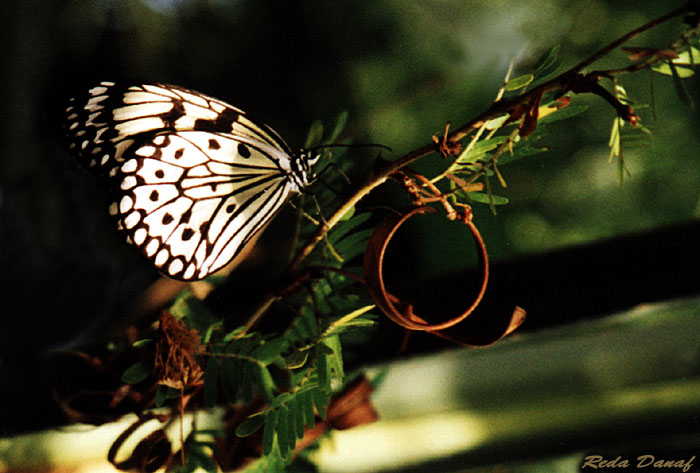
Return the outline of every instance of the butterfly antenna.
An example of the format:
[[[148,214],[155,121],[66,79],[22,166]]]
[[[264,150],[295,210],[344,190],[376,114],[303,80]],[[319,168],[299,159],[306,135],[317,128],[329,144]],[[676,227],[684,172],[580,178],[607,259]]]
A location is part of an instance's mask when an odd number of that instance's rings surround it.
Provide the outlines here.
[[[319,149],[330,148],[336,148],[340,147],[349,148],[375,147],[392,152],[392,148],[386,145],[375,143],[352,143],[348,144],[338,143],[336,144],[331,144],[317,145],[306,149],[306,151],[314,151]]]
[[[318,181],[322,183],[330,190],[335,194],[339,194],[340,192],[333,188],[326,182],[319,178],[331,167],[335,168],[345,181],[348,184],[352,184],[352,182],[345,172],[342,169],[339,164],[333,161],[329,161],[323,169],[322,168],[316,177]]]

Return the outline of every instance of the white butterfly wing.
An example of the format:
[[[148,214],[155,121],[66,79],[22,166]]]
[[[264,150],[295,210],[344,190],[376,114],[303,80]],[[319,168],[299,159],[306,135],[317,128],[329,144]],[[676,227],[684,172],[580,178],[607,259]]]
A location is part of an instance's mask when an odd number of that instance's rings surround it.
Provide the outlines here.
[[[114,193],[121,198],[110,206],[110,213],[117,218],[118,229],[127,234],[129,242],[140,248],[146,257],[159,269],[170,276],[181,279],[200,279],[226,265],[259,229],[276,213],[296,189],[289,178],[289,173],[280,167],[273,148],[266,149],[259,143],[230,135],[195,131],[165,132],[155,135],[149,140],[134,145],[123,153],[124,161],[112,180],[120,186]]]
[[[289,156],[293,154],[290,148],[278,134],[268,126],[250,119],[242,110],[209,96],[175,86],[160,84],[121,85],[110,82],[102,82],[83,96],[72,98],[65,111],[64,136],[67,148],[77,156],[85,165],[101,175],[108,174],[112,169],[123,161],[121,154],[142,134],[169,130],[178,131],[194,130],[226,133],[263,142]]]
[[[65,134],[69,150],[107,182],[113,199],[109,212],[116,218],[118,230],[126,234],[127,241],[139,248],[145,257],[165,274],[182,280],[201,279],[225,266],[275,214],[292,194],[301,191],[299,178],[294,176],[291,150],[269,126],[251,121],[241,110],[207,96],[178,87],[161,85],[118,86],[104,81],[82,99],[73,99],[66,111]]]

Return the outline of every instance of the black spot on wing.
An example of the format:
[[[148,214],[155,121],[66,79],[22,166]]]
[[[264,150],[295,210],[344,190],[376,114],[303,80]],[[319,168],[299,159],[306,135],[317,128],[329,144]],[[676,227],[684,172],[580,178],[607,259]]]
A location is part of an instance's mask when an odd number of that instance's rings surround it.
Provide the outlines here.
[[[194,124],[194,129],[200,131],[209,131],[230,132],[232,125],[239,119],[239,113],[232,109],[226,107],[218,116],[215,120],[197,119]]]
[[[163,225],[167,225],[171,223],[174,219],[172,215],[168,213],[167,213],[163,216],[162,221]]]
[[[182,239],[183,241],[187,241],[191,239],[192,238],[194,234],[194,230],[193,230],[190,228],[184,228],[182,234]]]
[[[200,226],[200,233],[203,235],[208,235],[209,228],[211,223],[210,221],[204,221]]]
[[[239,143],[237,147],[238,154],[243,158],[247,159],[250,158],[251,154],[250,150],[245,144],[241,143]]]
[[[173,100],[173,106],[171,110],[159,116],[165,124],[165,128],[174,128],[176,121],[181,118],[185,115],[185,110],[182,102],[177,100]]]
[[[212,138],[213,139],[209,139],[208,145],[209,149],[215,150],[220,149],[220,145],[218,141],[217,140]]]

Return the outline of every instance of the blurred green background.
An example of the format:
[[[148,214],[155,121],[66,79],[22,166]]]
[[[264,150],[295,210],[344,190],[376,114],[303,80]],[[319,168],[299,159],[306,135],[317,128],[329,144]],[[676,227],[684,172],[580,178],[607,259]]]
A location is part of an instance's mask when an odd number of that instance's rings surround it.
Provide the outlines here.
[[[120,1],[26,0],[2,3],[0,88],[2,145],[0,163],[0,346],[0,363],[10,366],[43,349],[92,340],[157,275],[117,238],[106,215],[105,198],[97,183],[57,145],[55,115],[68,95],[102,80],[134,79],[183,85],[235,104],[274,127],[294,149],[302,143],[310,124],[318,118],[330,125],[343,109],[351,113],[347,134],[356,142],[376,142],[392,147],[393,154],[382,152],[384,158],[396,157],[426,143],[450,121],[458,126],[488,108],[497,91],[509,61],[517,57],[516,74],[527,72],[541,52],[560,43],[564,69],[571,66],[620,35],[682,4],[675,2],[603,0],[483,1],[458,0],[358,2],[225,0]],[[654,77],[656,120],[649,109],[639,109],[644,124],[655,132],[650,145],[625,150],[625,161],[631,175],[621,187],[606,146],[615,111],[594,96],[574,96],[574,103],[589,105],[587,113],[548,127],[552,134],[542,140],[551,150],[501,168],[509,187],[494,192],[511,200],[493,216],[487,206],[476,204],[473,213],[495,263],[695,220],[700,216],[700,139],[698,115],[679,100],[670,76]],[[464,229],[435,217],[428,225],[413,225],[403,243],[413,250],[415,273],[425,280],[459,272],[474,265],[471,244],[464,245]],[[634,46],[664,47],[680,30],[679,22],[671,22],[629,43]],[[357,183],[370,171],[376,150],[349,150],[341,159],[354,161],[350,176]],[[640,103],[651,103],[649,73],[621,78],[631,98]],[[401,207],[408,203],[397,185],[387,184],[369,203]],[[627,65],[624,53],[617,51],[594,65],[595,69]],[[445,165],[436,155],[415,168],[434,171]],[[696,77],[685,80],[692,97],[700,104]],[[633,269],[644,275],[646,254],[639,254]],[[687,248],[692,262],[697,260],[698,247]],[[284,226],[277,223],[275,238],[284,235]],[[695,285],[697,273],[684,275]],[[603,260],[596,270],[606,272]]]

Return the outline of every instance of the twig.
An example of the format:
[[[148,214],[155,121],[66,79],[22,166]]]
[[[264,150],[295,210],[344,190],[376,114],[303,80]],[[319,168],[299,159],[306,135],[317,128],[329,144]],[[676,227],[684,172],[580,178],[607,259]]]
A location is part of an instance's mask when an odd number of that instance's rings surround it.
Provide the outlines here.
[[[622,36],[595,53],[572,68],[570,71],[579,71],[593,63],[613,50],[644,32],[657,26],[667,21],[690,11],[694,11],[698,9],[698,0],[691,0],[682,6],[662,16],[657,18]]]

